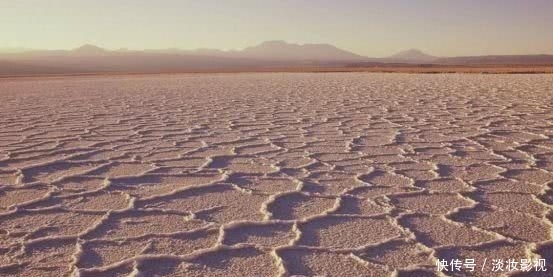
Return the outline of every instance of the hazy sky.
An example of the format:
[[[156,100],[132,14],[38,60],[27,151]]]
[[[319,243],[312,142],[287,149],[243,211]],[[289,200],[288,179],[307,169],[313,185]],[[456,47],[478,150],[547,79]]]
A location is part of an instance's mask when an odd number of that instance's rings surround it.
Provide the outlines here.
[[[418,48],[431,54],[443,56],[461,55],[553,53],[553,0],[355,0],[192,0],[0,0],[0,48],[20,47],[46,49],[70,49],[89,43],[112,49],[119,48],[143,49],[175,47],[185,49],[205,48],[238,49],[254,45],[266,40],[282,40],[299,43],[328,43],[359,54],[376,57],[387,55],[410,48]]]

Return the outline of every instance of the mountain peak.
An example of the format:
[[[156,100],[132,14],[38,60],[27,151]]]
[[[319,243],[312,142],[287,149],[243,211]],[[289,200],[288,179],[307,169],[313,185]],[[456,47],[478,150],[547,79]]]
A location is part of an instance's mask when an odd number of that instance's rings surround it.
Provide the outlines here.
[[[388,57],[388,59],[401,60],[409,61],[424,62],[428,62],[433,60],[437,58],[436,57],[425,53],[419,49],[411,48],[412,49],[405,50]]]
[[[86,44],[72,50],[73,53],[86,54],[96,54],[108,52],[106,50],[97,46],[90,44]]]
[[[291,43],[281,40],[273,40],[269,41],[265,41],[255,46],[246,48],[240,51],[240,55],[245,57],[268,60],[279,60],[288,61],[293,60],[316,61],[353,61],[364,60],[365,57],[343,50],[329,44],[301,44]]]

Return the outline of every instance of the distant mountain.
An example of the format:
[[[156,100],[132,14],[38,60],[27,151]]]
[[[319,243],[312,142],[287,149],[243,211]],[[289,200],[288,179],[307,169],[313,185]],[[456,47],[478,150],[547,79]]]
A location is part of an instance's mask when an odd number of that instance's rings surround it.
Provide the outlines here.
[[[262,61],[275,61],[298,62],[325,62],[348,61],[361,61],[369,58],[341,49],[329,44],[299,44],[289,43],[279,40],[262,42],[258,45],[246,48],[242,50],[234,50],[226,51],[215,49],[204,48],[193,50],[182,50],[173,48],[160,50],[148,50],[145,52],[150,52],[170,54],[200,55],[218,57],[248,59]]]
[[[89,55],[87,56],[96,55],[104,55],[108,53],[108,51],[104,49],[94,45],[88,44],[86,44],[82,46],[77,48],[70,51],[72,55]]]
[[[329,44],[295,44],[277,40],[275,41],[267,41],[255,46],[246,48],[233,54],[238,57],[265,60],[299,61],[355,61],[364,60],[368,58],[338,48]]]
[[[148,52],[178,54],[211,56],[215,57],[238,58],[265,61],[312,62],[345,61],[358,61],[368,59],[366,57],[349,52],[328,44],[295,44],[277,40],[275,41],[267,41],[255,46],[249,47],[242,50],[235,50],[225,51],[216,49],[204,48],[193,50],[165,49],[163,50],[148,50]]]
[[[264,42],[258,45],[239,50],[226,51],[214,49],[182,50],[178,49],[144,50],[130,50],[126,49],[108,50],[91,44],[87,44],[72,50],[34,50],[12,53],[0,53],[0,75],[74,74],[85,73],[153,73],[198,71],[259,69],[266,70],[273,68],[294,67],[307,68],[311,66],[330,67],[348,67],[407,66],[428,64],[445,65],[553,65],[553,55],[488,56],[438,58],[415,49],[407,50],[385,58],[368,58],[336,47],[328,44],[296,44],[278,40]]]
[[[388,57],[387,57],[383,59],[389,62],[395,62],[418,63],[430,63],[437,59],[437,57],[430,55],[427,54],[417,49],[410,49],[408,50],[402,51],[398,53]]]

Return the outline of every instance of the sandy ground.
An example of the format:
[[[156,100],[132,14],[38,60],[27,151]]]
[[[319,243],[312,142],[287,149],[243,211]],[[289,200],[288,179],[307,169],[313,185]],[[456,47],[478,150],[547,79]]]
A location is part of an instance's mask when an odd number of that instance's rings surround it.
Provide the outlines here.
[[[549,267],[553,261],[552,224],[553,184],[553,75],[425,75],[348,73],[308,74],[261,73],[249,74],[93,77],[0,80],[0,275],[11,276],[317,276],[450,276],[436,274],[436,259],[473,258],[479,266],[486,259],[545,258]],[[472,273],[476,276],[501,276],[490,267]],[[551,276],[544,273],[518,273],[514,276]]]

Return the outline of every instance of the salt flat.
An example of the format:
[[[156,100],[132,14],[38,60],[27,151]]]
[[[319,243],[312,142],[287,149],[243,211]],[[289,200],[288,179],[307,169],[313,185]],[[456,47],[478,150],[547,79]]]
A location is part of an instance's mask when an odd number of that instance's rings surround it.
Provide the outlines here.
[[[242,276],[436,276],[436,259],[502,259],[545,258],[549,266],[553,263],[552,222],[553,188],[553,75],[421,75],[346,73],[262,73],[254,74],[224,74],[0,79],[0,276]],[[474,276],[500,276],[489,267],[474,272]]]

